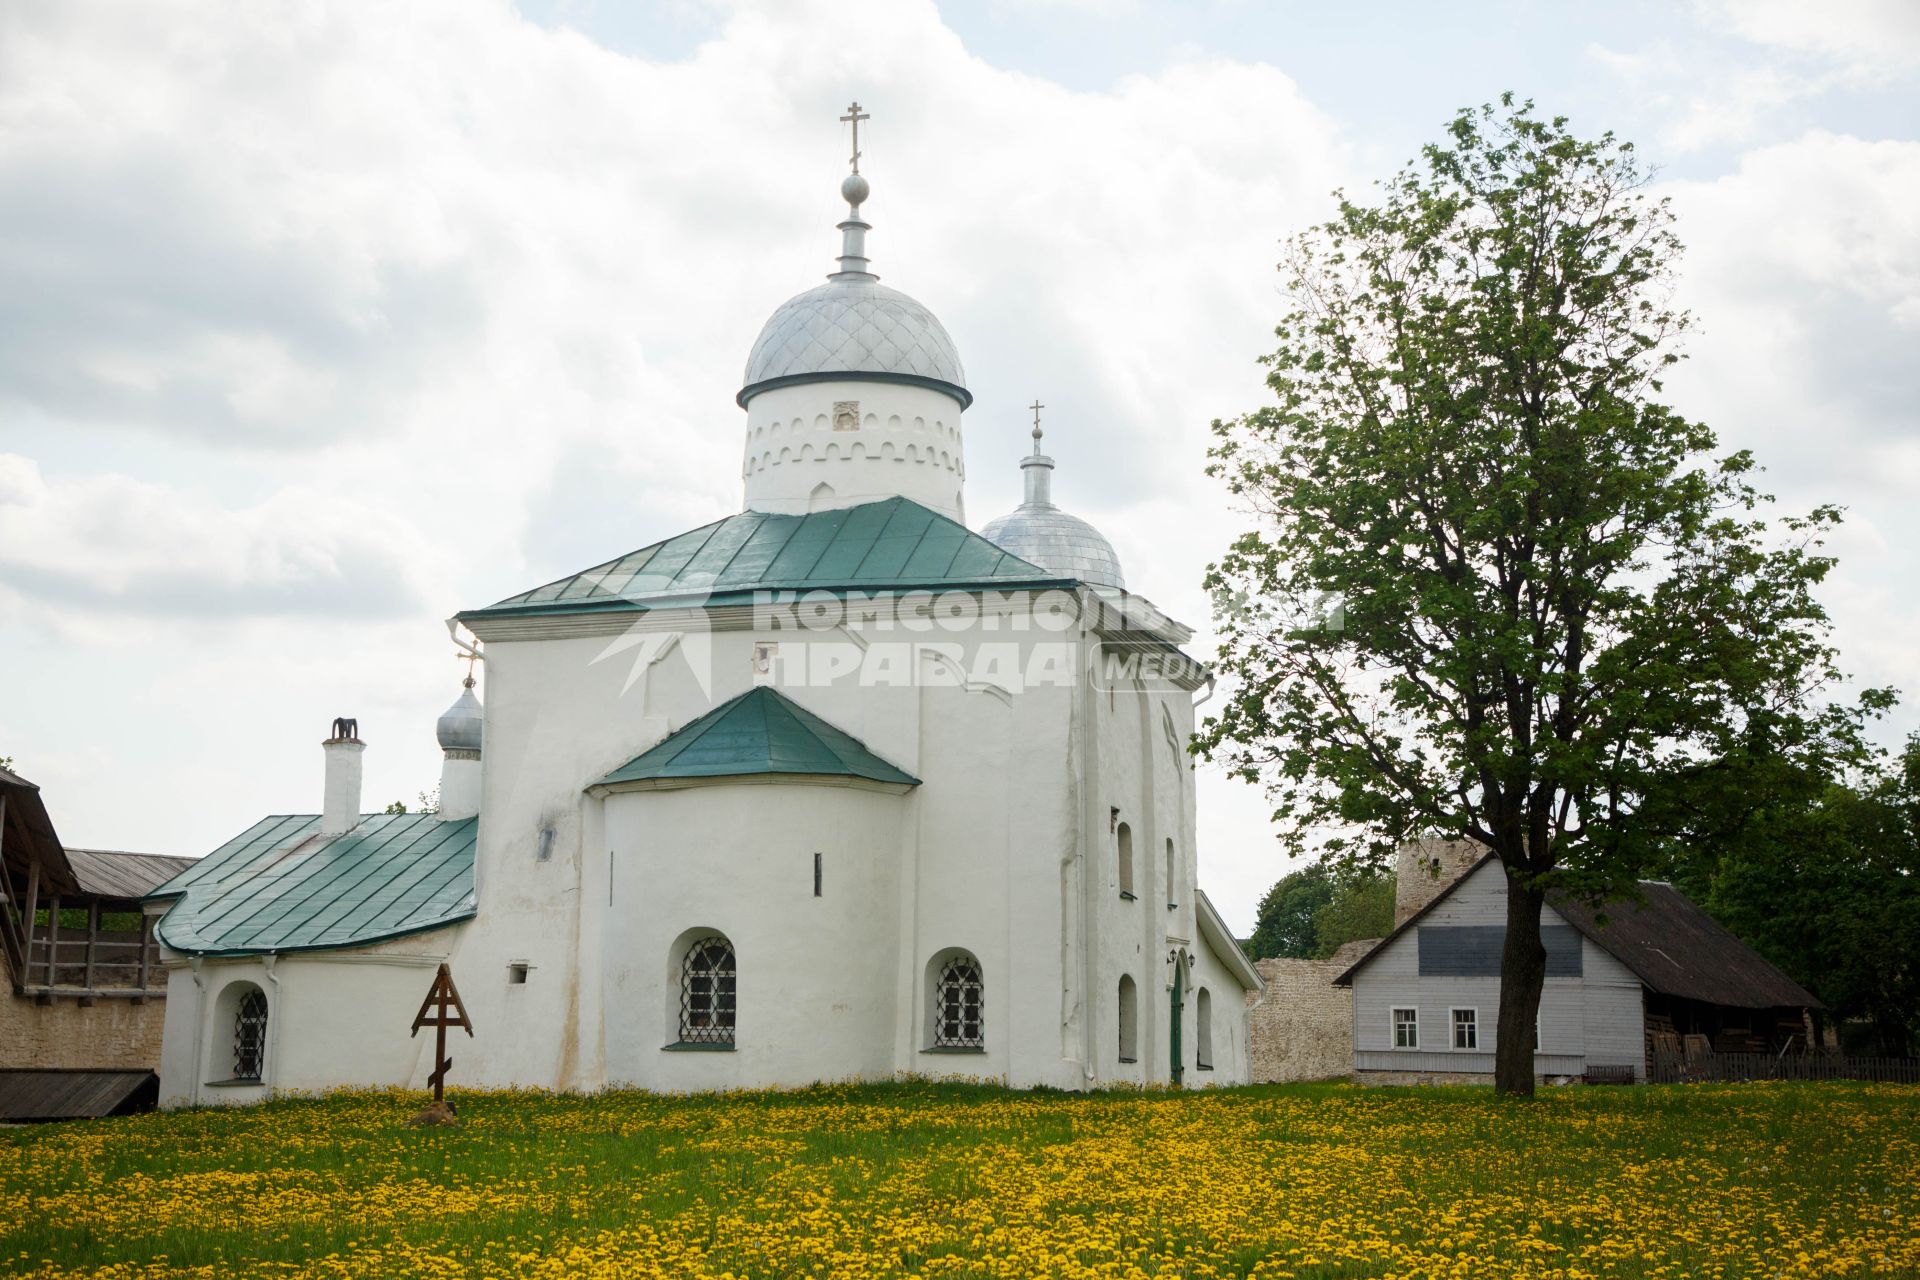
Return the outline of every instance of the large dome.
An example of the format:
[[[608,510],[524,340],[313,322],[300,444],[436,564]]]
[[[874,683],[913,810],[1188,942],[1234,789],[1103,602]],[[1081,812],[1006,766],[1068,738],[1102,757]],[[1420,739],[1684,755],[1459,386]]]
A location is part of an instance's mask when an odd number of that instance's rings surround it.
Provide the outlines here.
[[[1025,504],[986,525],[981,535],[1002,548],[1049,571],[1093,585],[1124,589],[1125,583],[1118,557],[1109,541],[1089,523],[1054,506]]]
[[[934,314],[910,296],[880,284],[869,273],[846,272],[783,303],[766,322],[749,356],[738,402],[744,406],[753,395],[774,386],[836,378],[912,382],[950,393],[965,408],[971,402],[959,356],[951,338]]]

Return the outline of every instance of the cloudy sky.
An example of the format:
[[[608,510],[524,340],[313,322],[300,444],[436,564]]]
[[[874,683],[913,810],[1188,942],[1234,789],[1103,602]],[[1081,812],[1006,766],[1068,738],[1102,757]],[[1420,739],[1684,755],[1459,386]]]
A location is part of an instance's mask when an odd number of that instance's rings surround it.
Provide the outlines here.
[[[1760,457],[1785,507],[1837,500],[1852,510],[1827,598],[1851,670],[1920,699],[1920,358],[1920,7],[1907,0],[1349,5],[1135,0],[837,0],[640,4],[563,0],[255,5],[28,0],[0,7],[0,752],[41,785],[67,843],[201,854],[266,813],[318,809],[322,731],[334,714],[357,713],[368,740],[368,802],[414,796],[438,778],[431,722],[458,689],[442,619],[738,509],[741,414],[732,401],[747,348],[771,308],[832,268],[846,101],[861,100],[876,270],[935,309],[959,344],[977,400],[968,416],[969,512],[976,526],[1016,503],[1027,401],[1046,401],[1058,500],[1109,533],[1134,585],[1177,616],[1204,625],[1201,571],[1240,526],[1202,471],[1208,421],[1261,403],[1260,355],[1279,311],[1277,241],[1398,166],[1458,108],[1514,89],[1589,131],[1636,139],[1680,213],[1685,301],[1700,322],[1672,399]],[[1202,880],[1237,929],[1280,870],[1257,793],[1202,777]],[[1920,725],[1909,706],[1887,736]]]

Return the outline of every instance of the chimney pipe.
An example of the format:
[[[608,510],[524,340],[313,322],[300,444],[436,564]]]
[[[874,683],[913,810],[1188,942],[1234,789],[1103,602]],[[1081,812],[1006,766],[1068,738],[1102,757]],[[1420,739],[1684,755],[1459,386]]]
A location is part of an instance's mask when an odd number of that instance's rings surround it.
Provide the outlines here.
[[[334,720],[332,736],[322,743],[325,759],[323,810],[320,831],[321,835],[339,835],[351,830],[361,821],[362,755],[366,746],[357,734],[357,719],[341,717]]]

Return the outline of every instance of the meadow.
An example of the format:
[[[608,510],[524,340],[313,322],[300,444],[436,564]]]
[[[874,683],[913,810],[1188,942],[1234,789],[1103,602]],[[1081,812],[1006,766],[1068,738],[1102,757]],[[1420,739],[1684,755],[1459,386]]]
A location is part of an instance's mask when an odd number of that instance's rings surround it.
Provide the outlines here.
[[[1920,1275],[1920,1088],[1839,1084],[1556,1089],[1529,1103],[1497,1103],[1486,1090],[1302,1086],[1078,1096],[905,1081],[719,1096],[459,1094],[460,1130],[407,1130],[420,1094],[366,1093],[0,1131],[0,1272],[50,1277],[574,1277],[1293,1277],[1575,1278],[1874,1277]]]

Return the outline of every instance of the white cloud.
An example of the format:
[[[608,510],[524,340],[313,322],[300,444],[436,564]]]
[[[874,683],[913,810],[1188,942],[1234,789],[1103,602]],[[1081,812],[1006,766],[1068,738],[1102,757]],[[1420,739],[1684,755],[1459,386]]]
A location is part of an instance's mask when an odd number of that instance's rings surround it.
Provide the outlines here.
[[[740,412],[731,402],[746,351],[766,314],[831,269],[844,141],[836,118],[853,95],[874,114],[863,134],[877,270],[939,311],[961,345],[978,400],[969,417],[969,508],[978,524],[1016,502],[1026,401],[1045,399],[1062,500],[1111,532],[1139,585],[1176,613],[1203,622],[1198,576],[1237,528],[1200,472],[1209,418],[1252,407],[1263,393],[1254,359],[1271,341],[1275,242],[1347,178],[1338,129],[1273,68],[1195,52],[1102,93],[1078,93],[974,59],[928,3],[739,4],[685,61],[648,62],[524,21],[498,1],[239,12],[177,0],[132,10],[85,3],[0,11],[0,423],[11,459],[0,527],[0,628],[57,674],[7,710],[13,749],[40,759],[79,759],[92,741],[71,704],[106,705],[125,729],[75,840],[206,849],[253,810],[286,805],[278,735],[374,703],[426,733],[454,684],[438,619],[713,518],[737,505]],[[150,774],[216,766],[239,801],[217,810],[148,804]],[[1241,850],[1255,891],[1273,878],[1264,825],[1208,820],[1216,884]],[[155,721],[191,713],[198,746],[151,757]],[[119,653],[129,626],[141,635],[139,667],[70,655]],[[345,654],[360,662],[366,700],[356,697]],[[411,699],[390,692],[402,672],[420,687]],[[186,687],[220,701],[180,708]],[[228,618],[217,636],[193,620]]]
[[[1920,7],[1907,0],[1822,0],[1821,4],[1800,0],[1711,0],[1702,6],[1703,17],[1751,41],[1816,56],[1842,66],[1850,75],[1873,78],[1895,75],[1920,66]]]

